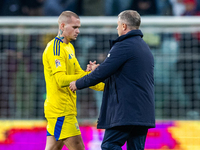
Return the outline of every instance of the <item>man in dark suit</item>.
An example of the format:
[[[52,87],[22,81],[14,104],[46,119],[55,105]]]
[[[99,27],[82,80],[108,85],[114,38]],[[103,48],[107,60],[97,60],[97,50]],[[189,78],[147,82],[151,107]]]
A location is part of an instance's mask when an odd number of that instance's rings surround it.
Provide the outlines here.
[[[97,128],[106,129],[103,141],[101,147],[104,150],[121,150],[121,148],[127,141],[127,150],[144,150],[146,136],[149,128],[155,127],[154,96],[154,58],[148,45],[142,40],[143,34],[139,29],[141,20],[139,15],[136,11],[130,10],[122,11],[118,16],[118,26],[117,28],[119,37],[115,41],[110,41],[111,49],[103,63],[99,65],[91,65],[92,69],[92,73],[76,81],[71,82],[70,87],[71,91],[79,90],[96,84],[103,81],[105,84],[100,114],[98,121]]]

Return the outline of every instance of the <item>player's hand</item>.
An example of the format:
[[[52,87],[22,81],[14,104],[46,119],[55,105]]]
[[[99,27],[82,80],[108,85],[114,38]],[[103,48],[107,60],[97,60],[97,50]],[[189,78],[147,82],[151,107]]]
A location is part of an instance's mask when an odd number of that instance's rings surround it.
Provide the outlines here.
[[[76,81],[73,81],[71,82],[69,87],[72,92],[75,92],[77,89],[76,85]]]
[[[91,62],[93,61],[89,61],[89,65],[88,63],[87,68],[85,71],[92,71],[92,66],[96,64],[96,61]]]
[[[95,70],[99,65],[100,64],[96,64],[96,61],[92,62],[93,61],[88,62],[90,63],[91,71],[90,69],[91,72]]]
[[[87,72],[92,70],[91,66],[92,65],[88,64],[86,70],[85,71]]]

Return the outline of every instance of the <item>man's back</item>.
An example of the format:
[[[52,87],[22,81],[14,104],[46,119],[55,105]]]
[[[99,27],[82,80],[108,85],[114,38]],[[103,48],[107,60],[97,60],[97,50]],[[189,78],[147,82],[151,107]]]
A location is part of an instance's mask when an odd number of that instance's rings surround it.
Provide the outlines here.
[[[100,117],[99,116],[98,128],[109,128],[114,126],[127,125],[140,125],[153,127],[155,125],[154,104],[154,73],[153,75],[154,67],[154,59],[152,54],[147,44],[141,39],[142,34],[140,30],[133,30],[125,35],[118,38],[114,43],[109,53],[109,58],[107,58],[103,64],[98,67],[106,66],[111,69],[115,66],[119,66],[118,67],[115,72],[109,77],[105,81],[105,85],[102,106]],[[113,65],[110,63],[113,62]]]

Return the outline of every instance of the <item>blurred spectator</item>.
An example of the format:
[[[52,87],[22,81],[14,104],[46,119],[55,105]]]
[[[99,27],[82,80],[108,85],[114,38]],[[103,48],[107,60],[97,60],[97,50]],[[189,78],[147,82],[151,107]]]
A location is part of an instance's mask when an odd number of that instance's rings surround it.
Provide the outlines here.
[[[127,9],[131,9],[131,7],[130,7],[132,2],[136,0],[105,0],[105,15],[108,16],[113,16],[117,15],[122,11],[126,10]]]
[[[157,9],[157,5],[156,0],[133,0],[132,6],[131,9],[135,10],[142,16],[152,15],[156,15],[158,10]]]
[[[200,12],[197,8],[197,1],[195,0],[183,0],[183,4],[185,5],[185,10],[182,15],[185,16],[195,16],[200,15]]]
[[[162,16],[171,16],[172,14],[172,6],[169,0],[156,0],[157,4],[157,15]]]
[[[175,16],[181,16],[185,10],[185,6],[184,5],[183,0],[170,0],[172,7],[172,14]]]
[[[21,0],[0,0],[0,16],[19,16],[23,15],[21,8]]]
[[[32,16],[42,16],[43,14],[43,4],[44,0],[21,0],[22,8],[23,15]]]
[[[42,16],[43,14],[43,0],[29,0],[31,1],[25,0],[1,0],[0,3],[0,15],[3,16],[35,16]]]
[[[66,10],[72,11],[79,15],[83,14],[82,13],[82,7],[81,9],[82,4],[82,0],[45,0],[44,5],[44,15],[47,16],[59,16],[61,12],[65,11]]]
[[[197,10],[200,10],[200,0],[197,0]]]
[[[88,16],[103,16],[105,15],[104,10],[103,3],[104,5],[104,0],[83,0],[82,4],[83,8],[82,7],[83,11],[83,14],[81,15]]]

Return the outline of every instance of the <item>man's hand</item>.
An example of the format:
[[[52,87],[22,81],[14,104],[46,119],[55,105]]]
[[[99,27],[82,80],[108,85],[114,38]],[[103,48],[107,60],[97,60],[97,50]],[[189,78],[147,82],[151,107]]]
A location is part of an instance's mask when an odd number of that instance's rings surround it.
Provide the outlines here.
[[[98,64],[93,64],[91,67],[91,71],[93,71],[100,65]]]
[[[69,87],[72,92],[76,91],[77,89],[76,85],[76,81],[73,81],[71,82]]]
[[[97,61],[91,62],[93,61],[89,61],[89,65],[88,63],[87,68],[85,71],[92,71],[92,66],[97,63],[95,62]]]

